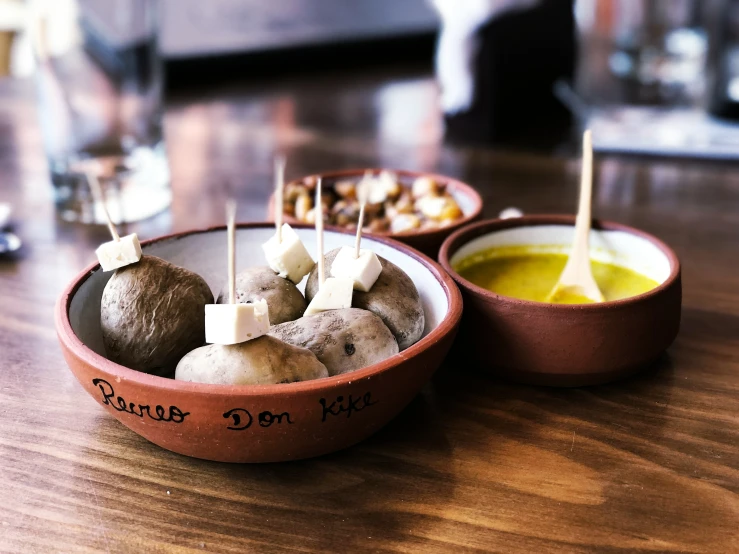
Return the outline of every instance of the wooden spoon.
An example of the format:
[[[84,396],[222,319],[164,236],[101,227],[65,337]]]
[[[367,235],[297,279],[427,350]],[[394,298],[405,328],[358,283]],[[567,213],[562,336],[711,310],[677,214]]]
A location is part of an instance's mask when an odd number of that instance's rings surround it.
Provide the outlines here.
[[[593,277],[590,263],[589,248],[589,237],[591,225],[592,177],[593,163],[592,138],[590,130],[585,130],[583,137],[583,159],[579,203],[572,249],[566,265],[557,283],[548,297],[546,302],[575,303],[603,302],[604,298]]]

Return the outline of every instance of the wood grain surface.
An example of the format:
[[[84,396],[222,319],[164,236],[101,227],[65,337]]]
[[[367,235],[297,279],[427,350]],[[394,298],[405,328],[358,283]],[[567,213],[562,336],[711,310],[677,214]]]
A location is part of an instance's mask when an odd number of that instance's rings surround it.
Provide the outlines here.
[[[13,203],[24,248],[16,257],[0,259],[0,552],[332,552],[503,552],[508,553],[739,552],[739,175],[736,164],[598,157],[595,172],[594,215],[644,229],[674,246],[685,268],[683,326],[676,342],[656,367],[640,376],[607,386],[562,390],[510,385],[448,361],[420,396],[388,427],[358,446],[323,458],[287,464],[227,465],[184,458],[153,446],[115,421],[85,394],[66,367],[57,344],[52,317],[53,302],[65,284],[94,257],[93,248],[106,238],[107,230],[62,223],[55,216],[30,83],[0,81],[0,200]],[[374,165],[432,171],[460,177],[482,191],[487,217],[513,204],[527,212],[573,212],[576,206],[579,160],[571,153],[540,154],[448,146],[442,142],[435,87],[425,72],[406,69],[240,84],[171,98],[166,126],[175,198],[170,212],[131,227],[144,238],[222,222],[223,197],[231,189],[239,199],[238,220],[262,220],[271,185],[272,156],[277,149],[288,154],[288,178],[322,170]]]

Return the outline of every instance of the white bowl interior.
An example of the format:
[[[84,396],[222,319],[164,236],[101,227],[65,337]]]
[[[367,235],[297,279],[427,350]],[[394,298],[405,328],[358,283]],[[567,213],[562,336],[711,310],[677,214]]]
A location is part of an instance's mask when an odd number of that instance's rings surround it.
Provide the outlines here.
[[[590,230],[590,255],[593,260],[625,267],[648,277],[661,284],[670,276],[670,265],[668,257],[656,246],[647,239],[622,231],[610,231]],[[540,225],[508,228],[500,230],[478,237],[464,245],[454,253],[450,261],[451,265],[456,268],[467,257],[494,247],[519,246],[530,246],[534,252],[568,254],[574,233],[574,227],[566,225]]]
[[[450,187],[449,192],[454,199],[457,203],[464,216],[469,216],[472,214],[475,207],[475,203],[473,199],[469,196],[464,194],[458,189],[454,189]]]
[[[159,241],[143,248],[145,254],[153,255],[195,272],[204,278],[216,297],[226,281],[227,269],[226,234],[224,230],[198,233]],[[367,237],[362,239],[362,247],[371,249],[380,256],[397,265],[409,275],[419,291],[424,308],[426,321],[424,336],[437,327],[447,314],[448,306],[446,295],[441,285],[428,268],[408,254]],[[80,287],[72,298],[69,312],[71,328],[84,344],[99,354],[105,355],[100,326],[100,309],[102,292],[112,272],[104,273],[98,270],[93,273]],[[237,271],[249,267],[267,265],[261,246],[274,234],[274,228],[245,228],[236,230],[236,257]],[[354,236],[328,231],[324,231],[325,252],[343,245],[354,245]],[[295,229],[316,260],[316,235],[314,229]],[[303,291],[307,277],[299,286]]]

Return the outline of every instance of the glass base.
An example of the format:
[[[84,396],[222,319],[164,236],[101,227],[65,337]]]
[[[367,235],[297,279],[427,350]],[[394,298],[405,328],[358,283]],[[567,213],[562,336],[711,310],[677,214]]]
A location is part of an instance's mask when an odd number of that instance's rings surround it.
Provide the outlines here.
[[[172,197],[169,169],[164,144],[160,142],[152,146],[138,146],[126,154],[84,155],[62,162],[51,160],[51,179],[54,187],[57,209],[62,220],[90,224],[106,224],[103,206],[95,200],[90,189],[87,176],[91,173],[96,176],[100,182],[107,208],[113,222],[117,224],[145,220],[163,211],[171,205]]]

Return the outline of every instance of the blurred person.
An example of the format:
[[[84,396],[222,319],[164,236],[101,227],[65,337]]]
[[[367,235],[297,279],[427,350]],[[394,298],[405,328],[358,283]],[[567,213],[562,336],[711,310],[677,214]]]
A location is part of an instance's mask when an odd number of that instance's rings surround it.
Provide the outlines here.
[[[558,142],[569,130],[571,114],[554,95],[553,86],[560,80],[571,83],[574,77],[576,50],[573,0],[429,0],[439,14],[442,24],[436,52],[436,73],[441,91],[441,105],[445,115],[447,137],[452,140],[489,142],[508,141],[542,142],[542,133]]]

